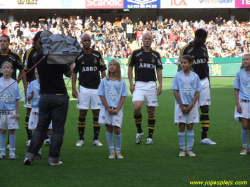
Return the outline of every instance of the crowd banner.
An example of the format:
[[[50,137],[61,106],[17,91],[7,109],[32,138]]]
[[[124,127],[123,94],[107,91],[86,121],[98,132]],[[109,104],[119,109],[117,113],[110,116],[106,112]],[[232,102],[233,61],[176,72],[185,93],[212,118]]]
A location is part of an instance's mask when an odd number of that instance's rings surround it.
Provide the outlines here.
[[[124,0],[124,8],[127,9],[149,9],[153,8],[157,9],[161,8],[161,0]]]
[[[250,0],[235,0],[235,8],[250,8]]]
[[[76,0],[34,0],[0,0],[0,9],[77,9],[81,8],[82,9],[86,9],[86,0],[80,0],[82,1]]]
[[[240,68],[240,67],[242,63],[242,58],[240,57],[226,57],[224,58],[210,58],[209,60],[209,64],[210,76],[235,76],[238,70],[239,72]],[[174,77],[177,72],[177,65],[175,64],[178,59],[179,58],[162,58],[163,69],[162,71],[163,77]],[[116,60],[120,62],[121,68],[121,73],[123,78],[127,78],[127,74],[128,66],[127,67],[128,59],[126,58],[116,58]],[[104,60],[106,65],[108,66],[108,63],[114,58],[105,58]]]
[[[248,0],[161,0],[161,8],[175,9],[176,8],[182,9],[185,8],[185,9],[192,8],[202,9],[207,8],[235,8],[235,1],[250,1]]]
[[[123,1],[125,0],[86,0],[86,9],[123,9],[124,6]]]

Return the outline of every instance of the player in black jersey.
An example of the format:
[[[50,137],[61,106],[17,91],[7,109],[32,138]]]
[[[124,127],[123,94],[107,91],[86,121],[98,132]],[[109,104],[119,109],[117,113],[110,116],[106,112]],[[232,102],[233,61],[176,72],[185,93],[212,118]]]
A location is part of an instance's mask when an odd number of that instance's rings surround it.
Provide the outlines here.
[[[211,105],[210,90],[210,84],[209,71],[208,62],[209,58],[206,46],[205,44],[207,36],[207,32],[203,29],[198,29],[195,33],[195,39],[182,48],[181,53],[179,59],[184,55],[188,54],[189,55],[193,58],[194,62],[192,67],[195,73],[197,73],[201,81],[202,89],[198,101],[200,107],[201,113],[200,119],[201,123],[202,130],[201,135],[201,139],[200,143],[203,144],[207,144],[212,145],[217,144],[211,140],[211,139],[207,137],[207,133],[209,129],[209,124],[210,120],[209,115],[209,105]],[[181,66],[179,62],[177,62],[178,66],[178,71],[182,70],[181,69]]]
[[[33,39],[33,46],[25,52],[23,59],[24,69],[25,73],[26,72],[32,68],[35,64],[35,57],[38,52],[42,50],[42,47],[39,42],[40,34],[41,36],[42,31],[40,31],[36,33]],[[25,89],[24,90],[24,106],[26,109],[25,126],[28,138],[27,145],[28,146],[30,145],[30,141],[32,137],[32,131],[28,129],[29,117],[30,117],[31,107],[30,103],[27,98],[26,93],[27,93]],[[36,79],[34,71],[35,69],[32,70],[26,74],[26,79],[28,86],[29,84],[29,83]]]
[[[103,79],[106,75],[105,69],[107,69],[102,56],[101,53],[91,48],[90,49],[91,40],[89,35],[85,34],[81,40],[83,47],[83,49],[80,54],[75,61],[75,65],[72,77],[72,94],[74,98],[78,98],[78,102],[77,106],[80,110],[79,115],[78,126],[79,140],[76,144],[76,146],[80,146],[84,145],[84,136],[87,112],[91,103],[91,107],[93,116],[94,141],[93,144],[97,146],[102,146],[101,142],[98,139],[99,134],[100,130],[100,125],[98,122],[99,113],[101,106],[101,100],[97,94],[97,90],[100,83],[100,72]],[[79,73],[79,87],[77,93],[76,86],[76,81],[78,71]]]
[[[22,65],[21,55],[12,50],[9,49],[10,41],[10,40],[9,36],[5,35],[1,35],[0,40],[0,68],[5,61],[6,61],[12,64],[13,69],[12,78],[16,80],[17,78],[16,73],[18,68],[19,72],[18,78],[22,76],[24,74],[23,63]],[[27,89],[26,77],[24,76],[22,79],[24,87],[24,89]],[[1,68],[0,69],[0,77],[2,77],[3,76]],[[20,81],[21,80],[18,80],[18,84]],[[6,143],[9,144],[9,143],[10,142]],[[8,139],[9,141],[9,138]]]
[[[156,51],[152,50],[151,45],[152,41],[152,37],[149,33],[145,33],[142,39],[143,45],[142,49],[134,50],[128,62],[128,76],[130,84],[130,90],[133,95],[134,118],[137,129],[136,139],[135,144],[141,144],[141,139],[144,134],[141,127],[142,120],[142,116],[141,111],[143,103],[146,102],[147,106],[148,120],[148,129],[149,133],[146,144],[148,145],[153,144],[152,136],[154,131],[155,123],[155,107],[158,106],[157,95],[160,95],[162,91],[162,68],[163,70],[160,54]],[[133,69],[134,67],[135,81],[135,86],[133,80]],[[158,90],[156,82],[158,78],[159,85]],[[156,72],[154,71],[156,66]],[[157,78],[155,77],[157,73]]]

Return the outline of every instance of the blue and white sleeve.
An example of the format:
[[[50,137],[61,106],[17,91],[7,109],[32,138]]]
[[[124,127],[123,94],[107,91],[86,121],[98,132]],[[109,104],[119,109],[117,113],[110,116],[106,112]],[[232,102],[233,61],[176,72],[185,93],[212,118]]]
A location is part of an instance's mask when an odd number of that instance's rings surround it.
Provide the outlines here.
[[[121,96],[127,97],[128,95],[127,87],[125,82],[122,78],[123,84],[122,91],[122,95]]]
[[[238,71],[235,77],[233,88],[236,89],[240,89],[240,78],[239,73]]]
[[[100,96],[104,96],[105,93],[104,88],[104,82],[106,78],[104,78],[101,82],[98,88],[97,95]]]
[[[172,83],[171,88],[173,90],[179,90],[179,85],[178,81],[179,83],[178,78],[178,73],[177,73],[174,78]]]

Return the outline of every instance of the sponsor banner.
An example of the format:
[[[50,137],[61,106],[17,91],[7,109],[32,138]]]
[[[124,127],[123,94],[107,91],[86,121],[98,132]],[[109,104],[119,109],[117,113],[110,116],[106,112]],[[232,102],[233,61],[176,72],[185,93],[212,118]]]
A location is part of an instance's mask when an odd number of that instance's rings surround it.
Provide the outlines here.
[[[203,8],[201,9],[208,8],[235,8],[235,1],[238,1],[236,0],[161,0],[161,8],[181,8],[181,9],[186,8],[184,9],[191,8]],[[250,0],[246,0],[244,1],[248,1]]]
[[[250,8],[250,0],[235,0],[235,8]]]
[[[161,5],[161,0],[124,0],[124,8],[133,9],[143,9],[158,8],[158,9],[161,8],[160,3]],[[167,0],[162,0],[165,1]]]
[[[86,9],[123,9],[123,0],[86,0]]]
[[[34,0],[0,0],[0,9],[77,9],[75,8],[79,9],[79,8],[83,9],[87,8],[85,6],[85,1],[87,0],[80,0],[82,1],[76,0]]]

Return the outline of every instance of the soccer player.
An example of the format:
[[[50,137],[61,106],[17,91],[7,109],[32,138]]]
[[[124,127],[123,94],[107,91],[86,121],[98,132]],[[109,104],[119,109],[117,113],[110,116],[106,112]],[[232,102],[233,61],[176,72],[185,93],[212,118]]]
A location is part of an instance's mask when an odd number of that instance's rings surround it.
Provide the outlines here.
[[[181,59],[181,65],[183,70],[177,73],[174,78],[171,88],[174,92],[175,100],[175,115],[174,120],[175,124],[179,125],[179,130],[178,135],[179,139],[180,151],[179,156],[185,156],[186,152],[190,156],[195,156],[192,149],[193,149],[194,138],[193,123],[199,123],[199,115],[198,111],[197,102],[201,88],[200,80],[197,74],[191,71],[193,60],[190,55],[184,55]],[[185,124],[187,127],[187,145],[186,147],[185,139],[186,135],[185,134]]]
[[[98,122],[103,125],[106,125],[106,136],[110,152],[109,159],[113,159],[115,158],[119,159],[123,159],[121,152],[122,135],[121,130],[122,123],[123,117],[123,104],[125,99],[128,95],[127,89],[125,81],[121,77],[121,73],[120,64],[116,59],[112,59],[109,64],[107,77],[103,79],[98,89],[97,95],[98,94],[102,102],[102,106],[100,110],[100,116]],[[116,149],[114,149],[113,130],[115,134],[115,143]],[[113,151],[116,150],[116,152]]]
[[[245,155],[249,152],[250,154],[250,54],[245,54],[243,57],[243,61],[242,65],[241,70],[237,72],[234,83],[233,88],[234,86],[235,92],[234,90],[235,96],[236,105],[235,108],[235,114],[234,116],[236,120],[242,123],[241,135],[242,141],[242,149],[240,153],[240,155]],[[248,147],[247,145],[248,142]]]
[[[158,106],[157,95],[160,95],[162,91],[162,68],[163,70],[160,54],[156,51],[152,50],[151,45],[152,41],[152,37],[149,33],[145,33],[142,38],[143,46],[142,48],[133,51],[133,52],[129,59],[128,64],[128,77],[130,84],[130,90],[133,95],[134,118],[137,129],[137,131],[135,143],[140,145],[142,137],[144,134],[142,130],[142,117],[141,110],[144,102],[146,102],[147,107],[148,119],[148,136],[146,144],[149,145],[154,143],[152,138],[155,126],[155,107]],[[133,68],[135,67],[134,71],[135,75],[135,85],[133,79]],[[158,89],[156,81],[158,79],[159,84]],[[156,72],[154,71],[156,66]],[[155,77],[157,73],[157,78]]]
[[[201,81],[202,89],[199,96],[198,103],[200,107],[201,113],[200,118],[202,130],[200,144],[205,144],[212,145],[217,144],[211,140],[211,139],[207,137],[207,133],[209,129],[209,124],[210,120],[209,115],[209,105],[211,105],[210,92],[210,84],[209,71],[208,62],[209,58],[206,46],[205,44],[207,36],[207,32],[203,29],[198,29],[195,33],[195,37],[193,41],[192,41],[182,48],[181,53],[179,59],[184,55],[188,54],[189,55],[193,58],[193,65],[192,67],[195,73],[197,73]],[[182,70],[181,69],[180,61],[177,62],[178,66],[178,71]]]
[[[42,48],[42,47],[39,42],[40,34],[43,32],[41,31],[40,31],[36,33],[33,39],[33,46],[25,52],[23,59],[24,69],[25,73],[26,72],[32,68],[35,64],[35,57],[39,50],[40,52]],[[25,126],[27,134],[28,141],[27,142],[27,146],[31,145],[30,144],[30,141],[32,137],[32,131],[28,129],[29,120],[31,109],[31,105],[27,98],[27,94],[25,88],[24,90],[24,106],[26,109]],[[26,75],[26,80],[28,85],[34,80],[36,79],[34,71],[34,69],[33,69],[28,73]]]
[[[101,106],[101,102],[100,98],[97,94],[97,90],[100,83],[100,72],[103,79],[106,75],[105,69],[107,69],[105,65],[104,60],[100,52],[90,48],[91,43],[91,39],[89,35],[86,34],[82,36],[81,42],[83,46],[83,49],[80,54],[75,61],[75,65],[72,77],[72,94],[74,98],[78,98],[78,102],[77,107],[80,111],[79,112],[78,126],[79,140],[76,144],[76,146],[84,146],[84,136],[87,112],[91,103],[91,107],[93,116],[93,128],[94,132],[93,145],[102,146],[102,144],[98,138],[100,131],[100,125],[98,122],[99,113]],[[79,87],[77,93],[76,86],[76,81],[78,71],[79,73]]]

